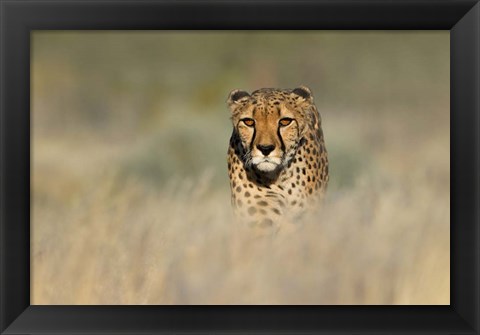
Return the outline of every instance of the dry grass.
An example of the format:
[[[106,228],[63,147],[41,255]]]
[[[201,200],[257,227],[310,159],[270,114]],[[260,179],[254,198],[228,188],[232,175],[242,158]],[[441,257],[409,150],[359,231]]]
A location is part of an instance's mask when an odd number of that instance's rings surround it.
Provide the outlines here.
[[[159,186],[131,177],[125,177],[117,168],[128,149],[125,143],[105,145],[92,140],[50,141],[44,136],[34,142],[32,261],[32,304],[449,304],[449,219],[450,215],[449,180],[449,139],[441,130],[428,132],[428,136],[416,134],[414,147],[398,135],[406,133],[399,122],[378,120],[382,127],[364,127],[360,119],[351,121],[357,128],[350,130],[350,136],[365,139],[386,131],[397,140],[377,142],[370,158],[370,168],[360,170],[349,187],[336,187],[334,183],[319,216],[302,224],[296,232],[271,238],[254,239],[232,224],[228,189],[213,186],[214,174],[226,175],[226,171],[209,171],[201,178],[182,179],[173,178]],[[335,149],[342,136],[331,134],[331,155],[335,156]],[[341,129],[344,119],[330,118],[332,129]],[[331,165],[332,177],[335,181],[335,165]]]

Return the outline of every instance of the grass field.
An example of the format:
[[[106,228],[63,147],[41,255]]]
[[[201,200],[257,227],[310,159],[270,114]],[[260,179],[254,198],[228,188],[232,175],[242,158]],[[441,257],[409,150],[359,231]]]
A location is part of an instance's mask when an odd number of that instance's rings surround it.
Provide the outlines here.
[[[31,304],[450,304],[450,205],[449,36],[447,32],[344,33],[212,33],[128,33],[42,32],[34,34],[32,73],[32,143]],[[301,224],[295,232],[272,237],[255,238],[232,222],[225,155],[231,127],[224,102],[231,88],[288,87],[304,83],[312,88],[322,118],[330,164],[331,182],[321,213]],[[242,58],[238,56],[239,45],[249,45]],[[295,41],[296,50],[284,49]]]

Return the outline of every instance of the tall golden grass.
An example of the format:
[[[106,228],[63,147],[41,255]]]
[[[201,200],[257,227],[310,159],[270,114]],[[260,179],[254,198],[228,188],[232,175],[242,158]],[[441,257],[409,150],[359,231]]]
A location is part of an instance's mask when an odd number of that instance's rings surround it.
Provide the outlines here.
[[[33,178],[32,267],[32,304],[449,304],[449,221],[450,213],[448,151],[449,138],[443,134],[429,132],[429,137],[417,142],[399,138],[379,144],[371,165],[376,167],[356,175],[351,187],[330,190],[319,215],[301,224],[295,232],[272,237],[254,238],[234,224],[231,215],[228,188],[211,186],[214,174],[221,174],[227,183],[226,171],[208,170],[198,178],[185,179],[173,178],[159,187],[121,174],[118,169],[126,143],[110,144],[75,140],[70,141],[36,140],[34,148],[35,166]],[[403,133],[398,126],[385,120],[375,123],[390,134]],[[363,127],[362,138],[368,137],[368,127]],[[331,174],[335,177],[335,165],[331,165]],[[332,119],[331,124],[344,121]],[[358,126],[361,120],[351,120]]]

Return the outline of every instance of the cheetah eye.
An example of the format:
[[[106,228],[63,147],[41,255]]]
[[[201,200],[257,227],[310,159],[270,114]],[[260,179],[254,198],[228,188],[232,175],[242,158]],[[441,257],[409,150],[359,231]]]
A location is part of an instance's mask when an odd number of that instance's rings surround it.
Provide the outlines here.
[[[284,118],[280,120],[279,123],[282,126],[287,126],[294,120],[290,118]]]
[[[249,118],[245,118],[241,120],[244,124],[250,127],[254,126],[255,122],[253,119]]]

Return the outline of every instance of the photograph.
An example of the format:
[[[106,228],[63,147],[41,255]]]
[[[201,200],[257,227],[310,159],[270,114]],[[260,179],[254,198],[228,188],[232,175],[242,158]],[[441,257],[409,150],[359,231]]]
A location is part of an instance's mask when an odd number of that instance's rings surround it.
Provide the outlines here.
[[[450,170],[450,30],[31,30],[30,43],[30,305],[450,305]]]

